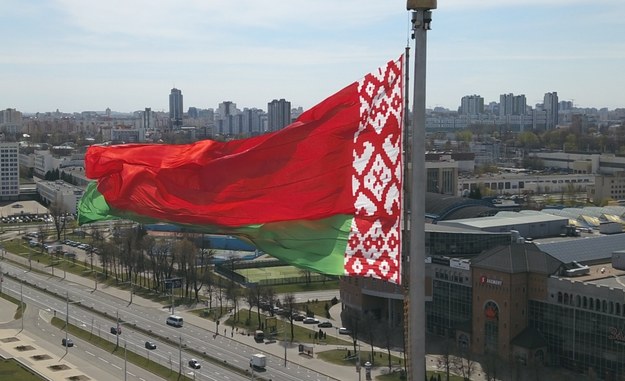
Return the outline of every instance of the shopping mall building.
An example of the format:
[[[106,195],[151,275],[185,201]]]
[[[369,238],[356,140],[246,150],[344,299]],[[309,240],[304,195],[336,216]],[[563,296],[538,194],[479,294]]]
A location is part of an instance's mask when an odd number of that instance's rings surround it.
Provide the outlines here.
[[[528,366],[537,365],[565,368],[582,373],[593,374],[604,380],[625,380],[625,234],[601,235],[596,232],[576,237],[566,236],[566,222],[537,217],[534,222],[526,215],[520,218],[518,225],[511,229],[508,216],[502,219],[501,232],[492,232],[495,217],[485,217],[491,222],[476,224],[489,227],[490,231],[461,227],[426,224],[426,332],[454,340],[456,348],[466,350],[476,355],[497,355],[504,361]],[[403,324],[403,292],[401,287],[371,279],[345,278],[341,280],[341,297],[344,309],[351,309],[361,314],[369,312],[394,324]],[[554,231],[557,224],[561,224],[561,233],[551,238],[536,238],[530,242],[520,237],[515,231]]]

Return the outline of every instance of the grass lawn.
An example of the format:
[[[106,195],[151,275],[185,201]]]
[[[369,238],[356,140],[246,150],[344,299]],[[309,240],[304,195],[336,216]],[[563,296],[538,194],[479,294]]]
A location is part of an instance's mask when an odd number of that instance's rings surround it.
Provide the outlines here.
[[[358,353],[353,351],[353,346],[349,346],[347,347],[342,347],[339,349],[334,349],[325,351],[317,352],[318,357],[328,362],[338,365],[351,366],[355,366],[358,359]],[[363,364],[368,361],[372,363],[374,367],[381,368],[388,367],[388,354],[384,352],[376,351],[373,352],[365,350],[365,348],[361,346],[360,358],[361,364]],[[395,356],[391,356],[391,363],[392,367],[400,367],[404,363],[402,358]]]
[[[0,359],[0,380],[9,380],[32,381],[41,381],[46,379],[40,377],[28,369],[23,367],[21,364],[13,359]]]
[[[332,336],[328,336],[324,339],[315,339],[315,335],[320,329],[316,325],[312,325],[308,328],[294,323],[292,342],[307,343],[314,343],[324,345],[337,345],[343,347],[350,346],[352,342]],[[258,315],[253,309],[250,314],[247,308],[239,311],[238,318],[236,322],[231,315],[225,322],[220,321],[220,330],[226,329],[230,331],[232,327],[252,333],[258,329]],[[291,340],[291,330],[290,323],[279,317],[269,317],[261,314],[261,323],[268,338],[272,332],[278,332],[275,336],[275,340],[282,340],[286,329],[287,340]],[[198,309],[191,312],[207,319],[214,321],[217,311],[207,311],[207,309]],[[322,328],[321,330],[327,333],[335,329],[336,328]],[[211,326],[212,330],[216,326]]]

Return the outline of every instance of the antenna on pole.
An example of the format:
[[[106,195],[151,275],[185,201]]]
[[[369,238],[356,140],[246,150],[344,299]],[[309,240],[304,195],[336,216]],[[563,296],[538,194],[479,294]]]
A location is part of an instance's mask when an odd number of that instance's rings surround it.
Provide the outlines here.
[[[437,8],[437,0],[407,0],[407,9],[412,11],[413,40],[415,40],[414,69],[413,83],[414,85],[412,118],[411,161],[410,211],[409,238],[409,250],[408,274],[406,294],[404,299],[407,323],[408,339],[406,349],[408,356],[408,380],[421,380],[426,376],[425,353],[425,206],[426,177],[425,164],[425,113],[427,32],[430,28],[432,17],[431,10]]]

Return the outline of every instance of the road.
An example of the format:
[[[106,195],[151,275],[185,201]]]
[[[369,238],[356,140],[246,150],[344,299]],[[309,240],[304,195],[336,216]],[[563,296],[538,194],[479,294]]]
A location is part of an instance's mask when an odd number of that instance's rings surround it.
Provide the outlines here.
[[[26,272],[21,268],[5,262],[3,267],[5,271],[24,280],[23,297],[27,304],[44,309],[48,308],[52,314],[64,319],[67,305],[64,295],[69,297],[70,323],[78,325],[112,342],[116,342],[117,336],[108,333],[117,313],[123,322],[123,332],[120,338],[128,343],[128,349],[145,354],[144,342],[148,339],[157,343],[158,349],[150,354],[152,359],[175,370],[180,368],[180,357],[183,371],[189,358],[197,357],[184,349],[193,348],[244,370],[248,370],[249,358],[259,350],[223,335],[214,336],[207,322],[205,326],[196,326],[188,323],[182,328],[175,329],[164,324],[165,320],[169,313],[166,309],[153,307],[147,308],[100,292],[93,292],[93,288],[71,283],[47,275],[34,272]],[[282,357],[268,355],[268,368],[261,376],[275,381],[324,380],[336,379],[291,362],[285,368]],[[248,380],[249,376],[245,377],[200,359],[203,367],[196,375],[196,380]],[[19,296],[20,285],[8,278],[4,286]],[[58,296],[56,297],[27,286],[34,283],[39,289],[45,289]],[[97,314],[90,312],[91,309],[107,313],[112,319],[106,319]],[[173,343],[179,343],[182,339],[182,349]],[[152,332],[149,338],[144,332]],[[133,328],[140,327],[141,331]]]

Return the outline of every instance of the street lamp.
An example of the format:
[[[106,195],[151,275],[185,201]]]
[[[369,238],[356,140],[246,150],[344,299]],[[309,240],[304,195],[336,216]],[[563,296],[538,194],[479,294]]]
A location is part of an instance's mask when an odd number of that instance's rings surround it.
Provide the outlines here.
[[[67,356],[68,350],[68,339],[69,319],[69,305],[71,304],[80,303],[80,301],[74,301],[70,303],[69,298],[69,294],[66,290],[66,315],[65,336],[65,353]]]
[[[124,344],[124,381],[128,380],[127,379],[127,343],[125,339]],[[118,336],[119,338],[119,333]]]
[[[119,311],[117,308],[116,313],[116,350],[119,346],[120,326],[119,315]]]
[[[24,330],[24,312],[23,293],[23,276],[22,279],[20,281],[20,302],[21,322],[21,330],[20,332]]]
[[[182,337],[179,337],[179,375],[183,374],[182,373]]]

